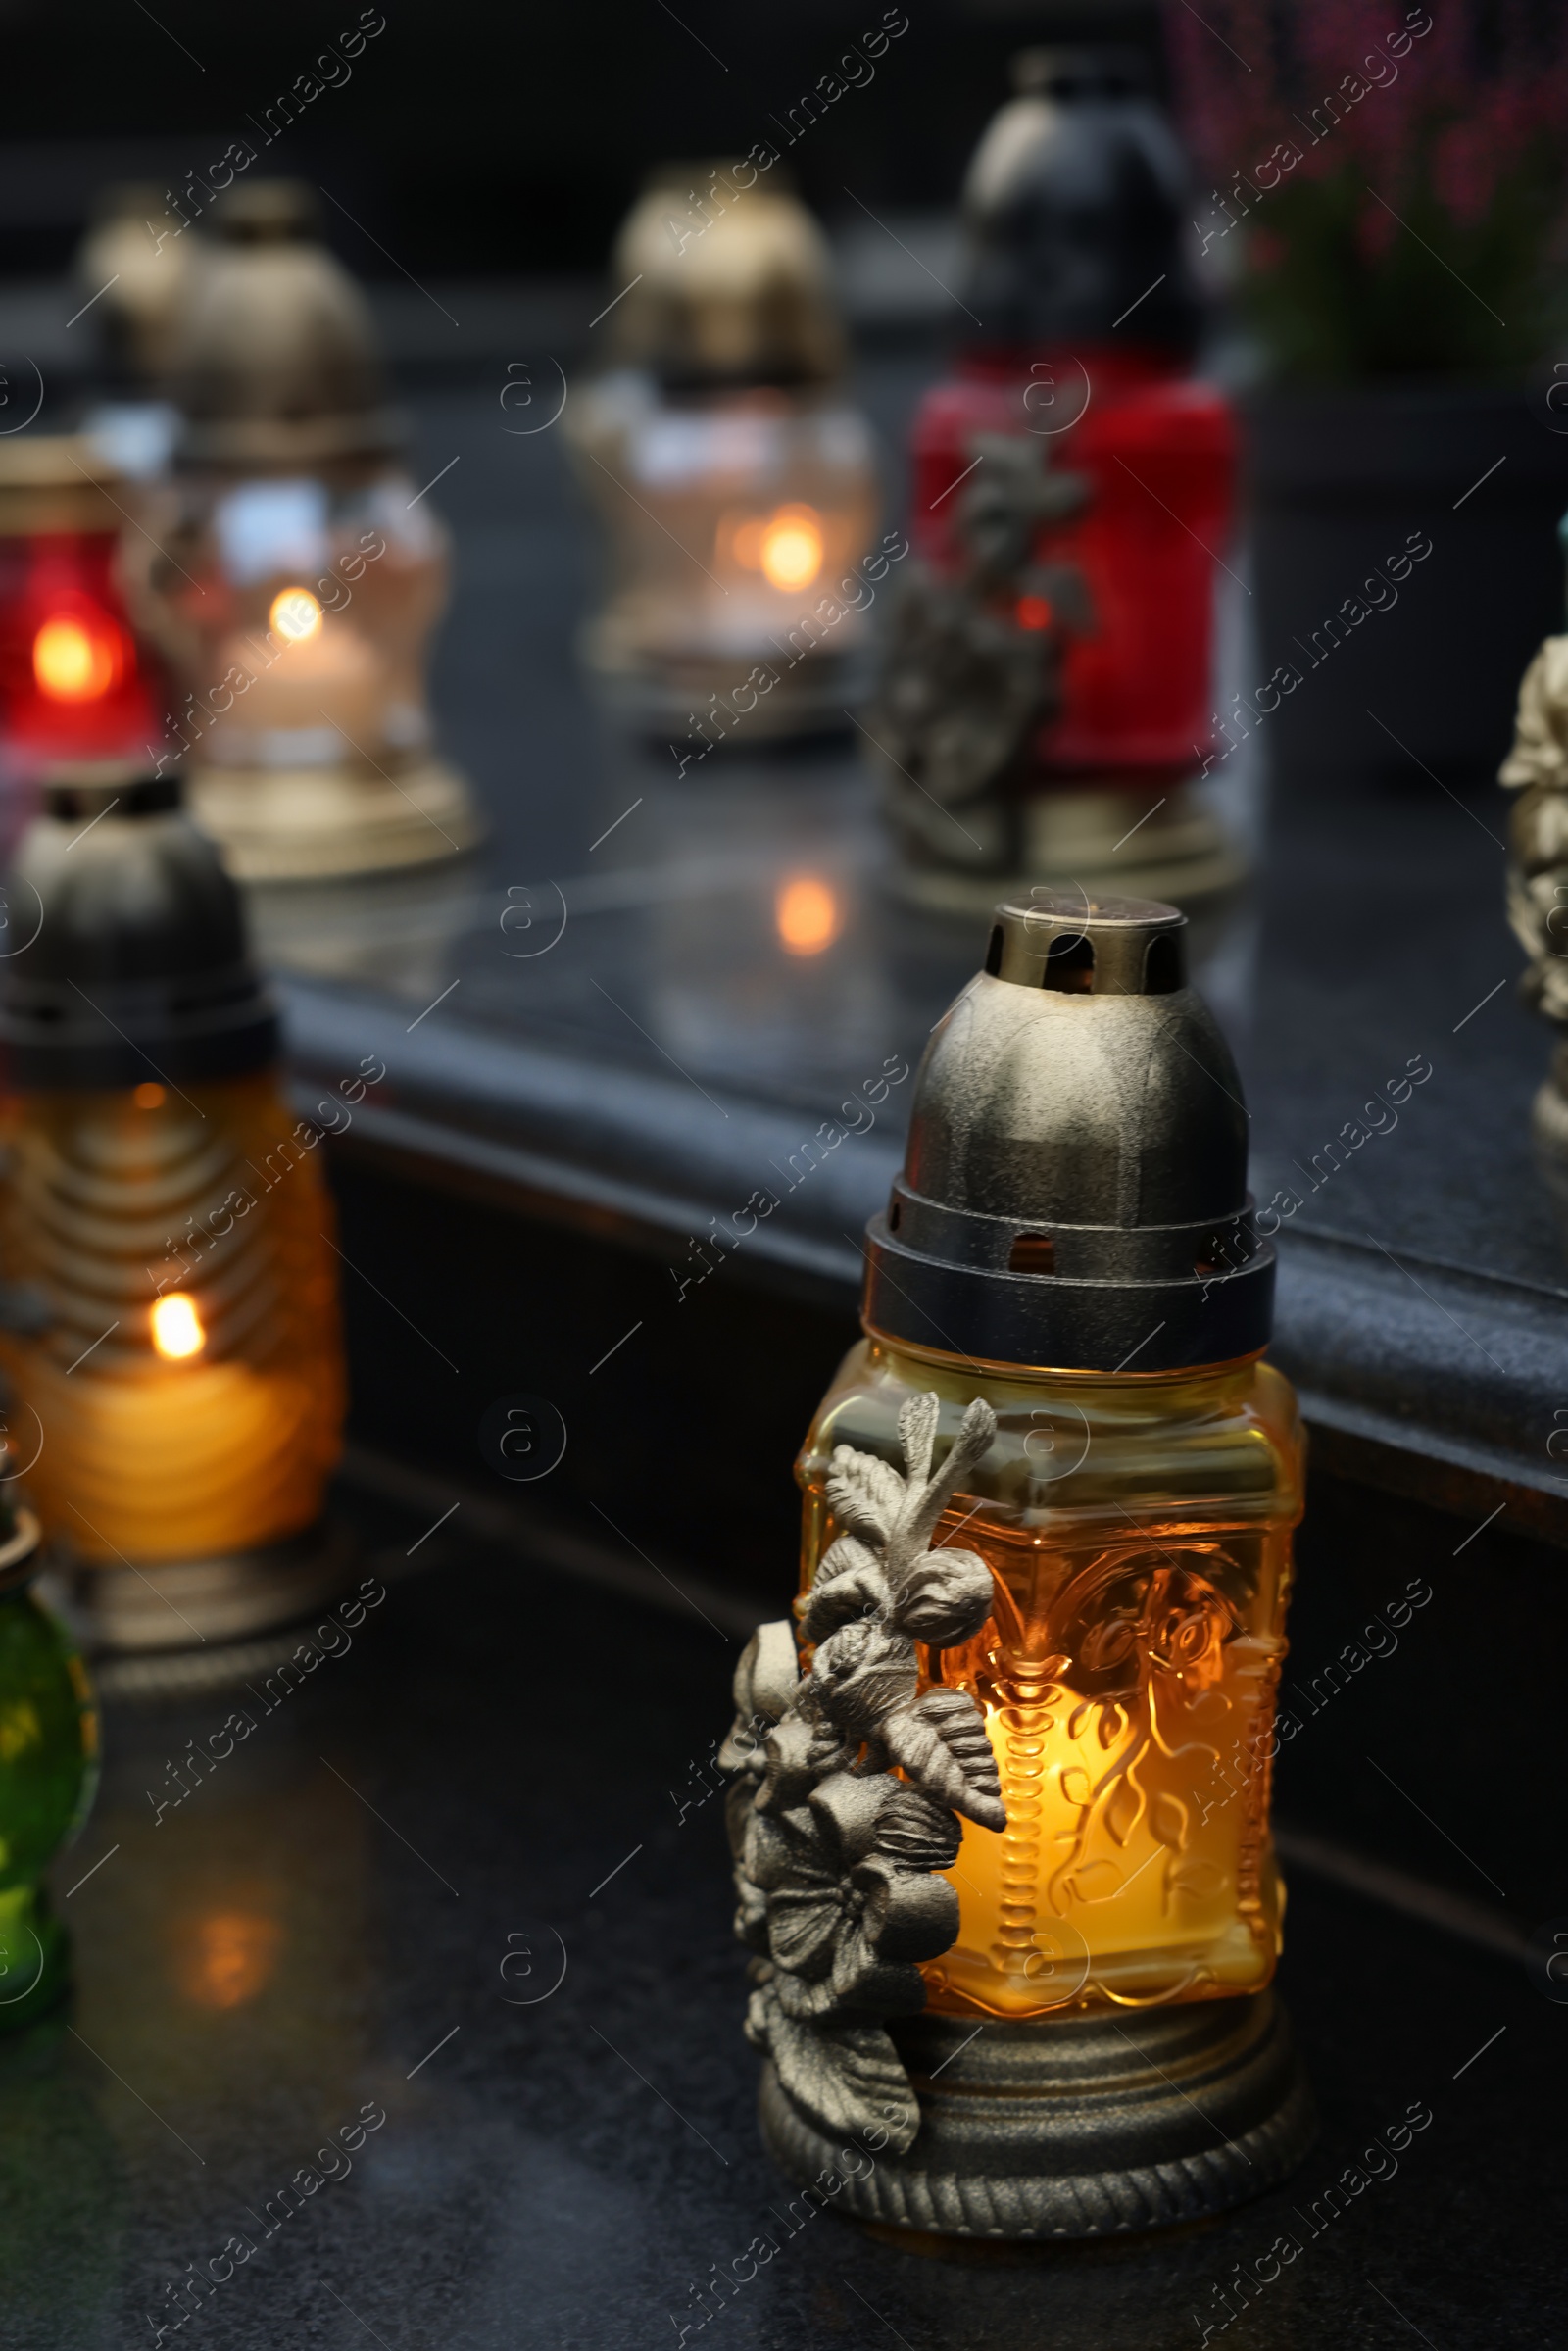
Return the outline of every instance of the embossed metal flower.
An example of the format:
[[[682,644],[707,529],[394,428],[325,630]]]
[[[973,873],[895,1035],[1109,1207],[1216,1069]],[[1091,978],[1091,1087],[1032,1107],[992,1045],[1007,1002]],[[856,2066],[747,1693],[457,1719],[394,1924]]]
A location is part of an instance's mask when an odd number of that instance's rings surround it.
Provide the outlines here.
[[[771,1984],[785,2015],[806,2020],[854,2009],[879,2015],[916,2013],[925,2001],[917,1962],[946,1950],[957,1931],[957,1897],[950,1884],[932,1873],[950,1866],[956,1855],[959,1830],[952,1815],[907,1785],[883,1774],[860,1776],[839,1771],[820,1782],[808,1803],[783,1813],[754,1813],[747,1827],[742,1875],[765,1901],[768,1949],[776,1970]]]
[[[785,1714],[798,1690],[800,1671],[793,1629],[786,1620],[760,1625],[743,1652],[732,1681],[732,1696],[737,1715],[717,1759],[720,1769],[760,1778],[766,1767],[766,1742],[770,1731]]]

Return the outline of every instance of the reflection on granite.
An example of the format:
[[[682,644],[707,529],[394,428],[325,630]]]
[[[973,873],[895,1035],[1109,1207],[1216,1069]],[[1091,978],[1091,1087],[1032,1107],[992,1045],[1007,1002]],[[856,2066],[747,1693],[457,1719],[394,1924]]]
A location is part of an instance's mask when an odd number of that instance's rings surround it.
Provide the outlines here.
[[[913,2351],[1031,2350],[1046,2338],[1121,2351],[1199,2344],[1250,2274],[1234,2339],[1269,2351],[1324,2343],[1392,2351],[1415,2329],[1446,2351],[1545,2339],[1540,2300],[1564,2199],[1546,2156],[1565,2022],[1515,1967],[1302,1878],[1294,1890],[1283,1983],[1312,2073],[1324,2129],[1295,2180],[1213,2224],[1139,2242],[1038,2250],[1003,2264],[972,2247],[931,2260],[873,2239],[827,2210],[806,2219],[760,2150],[717,1801],[691,1806],[695,1775],[726,1714],[736,1641],[680,1607],[659,1614],[518,1560],[451,1546],[435,1572],[393,1586],[353,1645],[282,1701],[269,1687],[155,1711],[111,1710],[104,1797],[57,1883],[76,1943],[74,2004],[0,2050],[0,2221],[8,2351],[67,2351],[172,2339],[177,2280],[200,2305],[186,2336],[257,2351],[302,2342],[633,2351],[698,2332],[769,2351],[898,2338]],[[205,1741],[234,1705],[257,1727],[176,1808],[155,1810],[191,1739]],[[1415,2107],[1433,2118],[1393,2158],[1368,2151]],[[736,2259],[759,2238],[775,2247],[752,2277]],[[418,1524],[379,1530],[400,1558]],[[1283,2233],[1300,2248],[1283,2267],[1265,2258]]]
[[[421,458],[465,457],[440,490],[457,545],[454,602],[437,649],[436,697],[446,737],[484,800],[491,841],[464,866],[342,890],[268,891],[256,906],[266,947],[284,970],[390,991],[416,1014],[457,979],[436,1019],[587,1047],[635,1067],[688,1066],[698,1082],[830,1105],[870,1049],[908,1053],[979,958],[974,925],[917,914],[888,895],[889,856],[859,740],[847,722],[841,745],[762,755],[737,736],[680,778],[670,747],[630,744],[600,713],[573,659],[574,630],[592,602],[594,543],[555,433],[511,439],[489,396],[439,392],[416,402]],[[1413,767],[1404,793],[1339,793],[1332,775],[1272,810],[1259,885],[1201,958],[1201,979],[1239,1050],[1254,1117],[1257,1192],[1265,1200],[1356,1115],[1372,1087],[1424,1051],[1438,1075],[1396,1138],[1359,1153],[1304,1212],[1315,1224],[1502,1275],[1562,1288],[1564,1259],[1528,1157],[1525,1106],[1549,1042],[1504,989],[1455,1036],[1455,1023],[1520,962],[1500,916],[1500,810],[1460,805]],[[787,955],[775,935],[777,891],[794,872],[819,874],[844,901],[841,935],[818,956]],[[868,361],[856,388],[893,451],[936,358]],[[1256,830],[1255,740],[1214,773],[1235,823]],[[1246,667],[1246,612],[1233,596],[1221,634],[1230,665]],[[569,915],[560,946],[525,962],[514,951],[540,946],[563,890]]]
[[[593,543],[554,433],[511,440],[484,394],[439,392],[416,405],[429,472],[463,455],[441,485],[458,547],[455,602],[436,654],[435,694],[445,739],[483,796],[491,836],[469,861],[349,890],[271,891],[256,903],[266,950],[283,980],[295,1058],[315,1085],[375,1051],[391,1076],[356,1122],[355,1147],[506,1188],[533,1214],[616,1221],[623,1236],[665,1248],[741,1203],[887,1061],[915,1063],[933,1021],[980,961],[980,926],[915,909],[900,900],[860,733],[780,751],[732,738],[683,768],[692,745],[631,742],[598,710],[574,662],[574,632],[592,601]],[[1233,1041],[1250,1103],[1254,1192],[1280,1225],[1279,1352],[1320,1433],[1354,1450],[1357,1471],[1424,1492],[1425,1463],[1440,1462],[1449,1506],[1482,1515],[1504,1496],[1532,1524],[1568,1535],[1568,1493],[1545,1446],[1568,1385],[1563,1241],[1529,1154],[1528,1106],[1550,1044],[1512,992],[1520,959],[1501,916],[1501,795],[1462,801],[1411,761],[1404,784],[1355,785],[1295,769],[1264,811],[1255,734],[1213,771],[1233,821],[1263,840],[1254,883],[1194,927],[1194,970]],[[886,1196],[905,1112],[898,1097],[870,1132],[781,1204],[747,1260],[823,1276],[849,1304],[859,1275],[856,1234]],[[892,451],[934,360],[870,360],[857,388]],[[1229,669],[1250,676],[1244,558],[1220,629]],[[1385,1114],[1365,1105],[1414,1065],[1432,1073]],[[817,909],[804,933],[787,908],[804,886]],[[1269,723],[1288,755],[1289,703]]]

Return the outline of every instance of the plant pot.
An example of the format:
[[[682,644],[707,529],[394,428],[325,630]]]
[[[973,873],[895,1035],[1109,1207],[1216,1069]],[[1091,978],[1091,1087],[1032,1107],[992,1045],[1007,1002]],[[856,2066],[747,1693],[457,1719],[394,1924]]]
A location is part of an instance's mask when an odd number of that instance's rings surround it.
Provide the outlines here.
[[[1519,679],[1542,637],[1563,627],[1563,572],[1555,526],[1568,503],[1568,443],[1528,391],[1417,383],[1334,392],[1257,391],[1245,403],[1261,685],[1281,666],[1296,671],[1265,730],[1274,773],[1287,782],[1334,770],[1347,781],[1410,780],[1417,760],[1449,786],[1470,786],[1493,777],[1509,745]],[[1403,556],[1430,541],[1430,552],[1403,568]]]

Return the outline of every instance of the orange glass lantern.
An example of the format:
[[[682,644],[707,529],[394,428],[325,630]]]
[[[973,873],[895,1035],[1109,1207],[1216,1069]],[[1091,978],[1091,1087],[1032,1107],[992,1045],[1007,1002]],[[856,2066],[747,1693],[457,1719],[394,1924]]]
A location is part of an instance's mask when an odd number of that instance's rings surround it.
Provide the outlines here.
[[[17,1463],[46,1530],[55,1574],[93,1646],[161,1649],[245,1634],[287,1619],[335,1591],[345,1571],[342,1542],[322,1518],[323,1487],[340,1451],[344,1387],[329,1203],[316,1152],[318,1131],[295,1117],[280,1081],[276,1017],[248,961],[239,900],[210,847],[180,811],[178,781],[134,769],[77,769],[53,778],[7,884],[14,925],[37,927],[0,967],[0,1042],[7,1052],[9,1178],[0,1209],[0,1260],[11,1303],[0,1354],[14,1386]]]
[[[873,585],[858,574],[874,531],[878,499],[870,432],[842,390],[844,355],[825,244],[811,217],[788,190],[759,181],[755,165],[686,166],[657,171],[619,236],[612,269],[627,290],[612,321],[620,361],[567,409],[566,427],[607,534],[608,595],[584,641],[587,660],[630,717],[680,736],[683,766],[737,731],[742,742],[842,721],[845,703],[863,697]]]
[[[847,2132],[876,2158],[849,2179],[845,2209],[918,2231],[993,2237],[1096,2236],[1195,2220],[1273,2185],[1309,2143],[1311,2105],[1272,1985],[1285,1904],[1268,1828],[1273,1724],[1304,1464],[1291,1386],[1266,1362],[1275,1261],[1247,1191],[1247,1125],[1236,1069],[1216,1023],[1184,978],[1184,917],[1167,906],[1061,897],[998,907],[985,964],[934,1031],[917,1081],[905,1167],[867,1237],[864,1331],[823,1398],[797,1466],[805,1499],[800,1624],[760,1627],[734,1683],[740,1717],[720,1760],[741,1777],[732,1804],[742,1936],[761,1958],[747,2033],[768,2056],[760,2112],[768,2146],[796,2180],[819,2179]]]

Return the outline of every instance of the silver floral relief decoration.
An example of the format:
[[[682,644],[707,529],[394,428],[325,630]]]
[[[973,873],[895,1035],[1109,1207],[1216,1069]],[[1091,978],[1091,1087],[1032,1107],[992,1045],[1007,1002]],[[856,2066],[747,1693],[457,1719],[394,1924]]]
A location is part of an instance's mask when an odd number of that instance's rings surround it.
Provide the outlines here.
[[[760,1626],[740,1661],[732,1689],[738,1716],[718,1762],[737,1775],[726,1799],[739,1903],[735,1933],[754,1954],[747,2037],[772,2060],[785,2090],[827,2131],[885,2130],[892,2150],[906,2153],[919,2127],[918,2107],[884,2020],[918,2013],[926,1998],[918,1964],[948,1950],[958,1933],[958,1896],[942,1876],[959,1850],[959,1813],[996,1832],[1005,1827],[998,1771],[981,1713],[968,1692],[938,1688],[919,1694],[915,1642],[944,1649],[971,1640],[993,1611],[993,1578],[983,1558],[956,1547],[927,1547],[949,1498],[994,1442],[995,1414],[975,1399],[940,1470],[931,1472],[940,1399],[932,1393],[908,1399],[899,1421],[906,1473],[849,1445],[836,1448],[825,1494],[840,1534],[824,1554],[801,1610],[801,1634],[815,1649],[809,1670],[802,1674],[794,1628],[784,1621]]]

